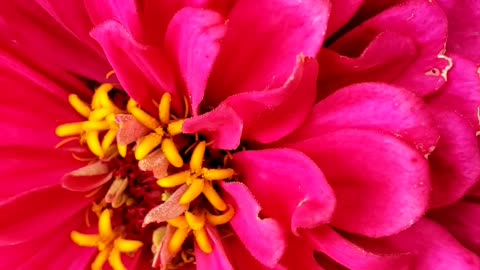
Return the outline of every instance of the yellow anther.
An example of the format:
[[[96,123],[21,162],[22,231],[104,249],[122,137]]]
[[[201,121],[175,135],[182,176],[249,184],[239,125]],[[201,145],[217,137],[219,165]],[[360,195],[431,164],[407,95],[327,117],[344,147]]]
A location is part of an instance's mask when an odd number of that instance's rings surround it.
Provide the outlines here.
[[[99,223],[98,221],[99,229],[99,235],[103,238],[107,238],[112,236],[113,232],[111,225],[111,214],[110,210],[103,210],[99,218]]]
[[[81,115],[86,118],[88,118],[91,112],[90,106],[79,98],[77,95],[73,94],[70,94],[68,98],[70,105]]]
[[[167,221],[168,224],[174,227],[179,228],[189,228],[188,224],[186,220],[185,216],[178,216],[178,217],[168,220]]]
[[[211,225],[215,225],[214,226],[225,224],[231,221],[231,220],[234,216],[235,212],[232,206],[230,204],[228,207],[228,211],[220,215],[214,215],[210,213],[207,212],[206,217],[207,222]]]
[[[202,169],[203,160],[205,152],[206,147],[206,143],[203,141],[196,146],[192,154],[190,162],[190,169],[194,171],[196,171]]]
[[[113,85],[106,83],[108,84],[103,84],[98,87],[95,92],[92,99],[92,108],[95,109],[101,108],[107,102],[106,100],[110,101],[111,102],[108,97],[108,93],[112,88],[113,90]]]
[[[204,169],[203,172],[203,178],[206,180],[221,180],[230,179],[234,174],[234,170],[229,168],[225,169]]]
[[[104,156],[104,153],[101,146],[99,139],[99,132],[97,131],[88,131],[85,136],[87,144],[91,152],[97,156],[101,158],[105,157]]]
[[[115,113],[110,113],[110,114],[106,116],[105,120],[109,123],[116,123],[116,119],[114,118],[116,118]]]
[[[108,259],[110,251],[107,249],[101,251],[100,252],[96,257],[91,266],[91,269],[94,270],[102,270],[104,266]]]
[[[220,211],[222,211],[226,210],[227,206],[220,196],[214,188],[211,182],[205,180],[205,184],[202,192],[214,208]]]
[[[172,136],[174,136],[182,133],[182,131],[183,125],[185,121],[184,119],[179,119],[181,120],[177,120],[168,124],[167,129],[168,133]]]
[[[72,231],[70,235],[73,242],[79,246],[86,247],[97,247],[100,241],[100,237],[97,235],[89,235],[80,233],[76,231]]]
[[[135,151],[135,156],[137,160],[142,160],[158,146],[161,144],[162,140],[162,136],[156,133],[150,133],[141,140],[137,147]]]
[[[182,249],[182,246],[188,236],[190,232],[190,228],[177,228],[171,238],[169,243],[168,244],[168,250],[170,254],[175,255]]]
[[[82,123],[66,123],[68,124],[63,124],[57,127],[55,132],[57,136],[62,137],[72,136],[76,135],[80,135],[83,131]]]
[[[161,98],[161,100],[159,106],[159,115],[160,121],[164,124],[168,124],[170,119],[170,111],[171,99],[171,95],[168,93],[164,93]]]
[[[113,143],[115,141],[117,133],[118,133],[118,128],[114,127],[116,128],[111,128],[105,135],[102,141],[101,147],[102,147],[103,152],[106,152]]]
[[[179,173],[173,174],[158,180],[157,183],[160,187],[167,188],[178,186],[187,182],[187,181],[190,176],[190,172],[188,171],[184,171]]]
[[[201,229],[194,231],[193,232],[196,242],[201,250],[205,253],[208,254],[212,252],[212,247],[211,245],[206,231],[205,228],[201,228]]]
[[[127,106],[126,107],[128,112],[131,113],[132,109],[136,108],[138,104],[132,99],[129,99],[127,103]]]
[[[164,139],[161,146],[163,152],[166,158],[169,162],[169,163],[178,168],[183,166],[183,160],[178,151],[175,144],[172,139]]]
[[[185,214],[185,218],[187,223],[190,228],[194,230],[198,230],[204,227],[206,219],[204,213],[199,214],[201,215],[196,215],[188,211],[186,211]]]
[[[135,107],[133,107],[132,109],[131,107],[130,113],[134,116],[136,120],[145,126],[153,130],[153,129],[157,128],[160,124],[156,119],[151,116],[146,112],[139,108]]]
[[[108,257],[108,261],[110,265],[113,270],[127,270],[127,268],[126,268],[121,260],[121,251],[116,248],[114,248],[110,253]]]
[[[189,203],[198,197],[202,192],[204,185],[204,180],[202,179],[194,179],[191,184],[188,188],[187,190],[182,196],[179,201],[180,204],[187,204]]]
[[[111,124],[106,121],[86,121],[82,123],[82,126],[85,131],[99,131],[106,130],[110,129],[111,125]]]
[[[112,108],[111,108],[103,107],[105,108],[100,108],[95,110],[90,114],[89,119],[89,120],[94,121],[99,121],[104,119],[112,112]]]
[[[117,144],[117,148],[120,155],[121,156],[125,158],[126,157],[127,149],[127,145],[123,145]]]
[[[124,253],[129,253],[136,252],[139,248],[143,246],[143,243],[140,241],[134,240],[130,240],[119,238],[117,238],[114,243],[115,248]]]

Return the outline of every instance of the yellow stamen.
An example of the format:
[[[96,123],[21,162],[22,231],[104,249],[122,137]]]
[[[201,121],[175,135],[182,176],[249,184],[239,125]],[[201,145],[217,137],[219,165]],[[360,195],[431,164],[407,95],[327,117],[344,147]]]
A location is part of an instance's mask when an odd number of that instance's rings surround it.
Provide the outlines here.
[[[214,188],[211,182],[205,180],[205,184],[203,189],[202,192],[210,203],[211,203],[213,207],[220,211],[222,211],[226,210],[227,206],[220,196]]]
[[[65,137],[69,136],[80,135],[83,131],[82,123],[66,123],[68,124],[63,124],[57,127],[55,132],[58,137]]]
[[[102,270],[106,262],[107,262],[110,251],[111,250],[105,249],[101,251],[100,252],[96,257],[94,261],[91,266],[92,270]]]
[[[178,186],[185,183],[188,179],[190,176],[190,172],[188,171],[184,171],[179,173],[173,174],[158,180],[157,183],[160,187],[167,188]]]
[[[177,120],[168,124],[167,129],[168,133],[172,136],[174,136],[182,133],[183,123],[184,125],[185,119],[179,119],[181,120]]]
[[[141,246],[142,248],[143,244],[141,241],[134,240],[130,240],[119,238],[117,238],[114,243],[115,248],[119,250],[120,252],[125,253],[131,253],[137,251]]]
[[[88,118],[91,112],[91,110],[88,104],[81,100],[77,95],[73,94],[70,94],[68,98],[70,105],[81,115],[86,118]]]
[[[88,131],[86,134],[86,141],[89,148],[92,153],[101,158],[103,158],[104,154],[104,153],[100,144],[99,137],[99,132],[97,131]]]
[[[90,114],[89,119],[89,120],[94,121],[99,121],[104,119],[113,111],[111,110],[113,109],[104,107],[105,108],[100,108],[95,110]]]
[[[229,168],[225,169],[204,169],[203,172],[203,178],[206,180],[221,180],[230,179],[234,174],[234,170]]]
[[[121,255],[120,251],[116,248],[114,248],[110,253],[108,257],[108,261],[113,270],[127,270],[127,269],[124,265],[121,260]]]
[[[137,160],[142,160],[158,146],[161,144],[162,140],[162,135],[160,135],[156,133],[150,133],[142,139],[140,143],[138,144],[136,149],[135,152],[135,156]]]
[[[85,131],[99,131],[106,130],[110,129],[111,125],[106,121],[86,121],[82,123],[82,126]]]
[[[145,126],[153,130],[153,129],[157,128],[160,124],[156,119],[151,116],[146,112],[139,108],[135,107],[133,107],[132,109],[131,107],[130,113],[134,116],[136,120]]]
[[[182,246],[189,234],[191,229],[189,228],[180,228],[176,229],[170,240],[168,244],[168,250],[170,254],[175,255],[181,250]]]
[[[120,155],[125,158],[126,156],[127,149],[127,145],[123,145],[117,144],[117,148]]]
[[[132,99],[129,99],[127,103],[127,106],[126,107],[128,112],[131,113],[132,109],[136,108],[138,104]]]
[[[189,203],[198,197],[202,192],[204,185],[204,180],[202,179],[194,179],[191,184],[187,190],[182,196],[179,201],[180,204],[187,204]]]
[[[225,224],[229,222],[233,217],[235,213],[235,212],[232,206],[230,205],[229,204],[228,211],[220,215],[214,215],[210,213],[207,212],[206,217],[208,223],[215,226]]]
[[[211,245],[207,234],[205,228],[201,228],[201,229],[193,231],[193,232],[196,242],[201,250],[205,253],[210,254],[212,251],[212,247]]]
[[[118,129],[116,126],[115,128],[111,128],[105,135],[102,141],[102,142],[101,146],[103,151],[106,152],[113,143],[115,141],[117,133],[118,133]]]
[[[103,210],[99,218],[99,223],[98,221],[99,229],[99,234],[100,236],[105,238],[110,236],[114,233],[113,232],[111,225],[111,214],[110,210]]]
[[[186,220],[185,216],[179,216],[173,219],[167,220],[167,223],[172,226],[178,228],[188,228],[188,224]]]
[[[170,119],[170,111],[171,99],[171,95],[168,93],[164,93],[162,96],[159,107],[159,117],[160,121],[164,124],[168,124]]]
[[[206,148],[206,143],[203,141],[196,146],[192,154],[190,162],[190,169],[196,171],[201,169],[202,168],[203,160]]]
[[[76,231],[72,231],[70,235],[73,242],[78,245],[84,247],[96,247],[100,241],[100,237],[97,235],[89,235],[80,233]]]
[[[172,139],[164,139],[161,146],[163,152],[166,158],[169,162],[169,163],[178,168],[183,166],[183,160],[178,151],[175,144]]]
[[[205,220],[205,216],[202,212],[200,215],[196,215],[188,211],[186,211],[185,214],[185,218],[187,223],[190,228],[194,230],[198,230],[204,227],[206,219]]]

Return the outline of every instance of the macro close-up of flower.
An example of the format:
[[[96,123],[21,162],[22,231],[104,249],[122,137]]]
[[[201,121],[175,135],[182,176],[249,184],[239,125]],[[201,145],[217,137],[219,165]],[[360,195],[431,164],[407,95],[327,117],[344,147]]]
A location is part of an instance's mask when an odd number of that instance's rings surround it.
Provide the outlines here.
[[[0,169],[3,184],[0,193],[0,269],[112,269],[267,270],[354,269],[480,270],[480,22],[480,0],[38,0],[13,0],[0,5],[0,81],[3,87],[0,103],[1,120]]]

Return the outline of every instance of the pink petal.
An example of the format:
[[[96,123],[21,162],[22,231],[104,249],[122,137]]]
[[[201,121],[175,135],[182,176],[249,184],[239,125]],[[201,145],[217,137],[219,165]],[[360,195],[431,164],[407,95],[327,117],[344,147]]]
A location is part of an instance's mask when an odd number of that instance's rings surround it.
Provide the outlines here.
[[[389,246],[394,248],[400,252],[408,252],[413,254],[416,258],[409,269],[424,270],[436,269],[441,270],[448,270],[452,269],[459,270],[471,270],[480,268],[480,258],[457,242],[446,230],[437,224],[427,219],[422,219],[410,228],[394,236],[384,239],[378,246],[385,247]]]
[[[431,217],[444,227],[463,245],[474,252],[478,255],[480,254],[480,206],[477,202],[465,201],[460,201],[447,207],[429,212],[429,217]]]
[[[160,148],[151,153],[142,160],[138,161],[138,166],[141,170],[146,171],[151,171],[153,172],[153,176],[158,179],[166,177],[168,174],[168,168],[170,163],[168,161]]]
[[[166,270],[168,265],[170,262],[174,257],[168,250],[168,244],[175,231],[175,228],[167,224],[165,234],[163,239],[157,252],[155,253],[152,265],[152,267],[157,267],[161,269],[162,270]]]
[[[183,132],[189,134],[199,133],[207,137],[208,139],[213,141],[212,147],[227,150],[235,150],[240,144],[240,140],[242,135],[243,123],[241,119],[231,107],[223,105],[221,105],[210,112],[194,117],[190,118],[183,124]]]
[[[214,106],[218,104],[227,97],[238,93],[274,89],[282,86],[291,73],[296,61],[295,57],[302,53],[307,57],[316,55],[322,45],[328,19],[329,6],[328,1],[320,0],[291,1],[287,0],[261,1],[247,0],[237,1],[228,17],[228,29],[212,73],[206,93],[207,104]],[[252,42],[245,42],[246,37]]]
[[[335,197],[322,172],[308,157],[298,151],[287,149],[271,149],[258,151],[243,151],[235,154],[232,161],[235,171],[241,175],[243,183],[248,186],[252,193],[263,208],[262,213],[277,220],[285,227],[291,229],[296,235],[298,228],[311,228],[329,222],[335,207]]]
[[[182,214],[188,209],[188,205],[183,205],[179,203],[180,199],[188,188],[187,185],[183,185],[175,191],[169,198],[168,200],[155,207],[148,212],[145,217],[143,223],[143,227],[153,222],[158,223],[164,222],[170,219],[176,218]]]
[[[410,92],[405,90],[384,84],[365,83],[346,87],[339,90],[318,103],[314,108],[308,119],[304,122],[300,128],[290,135],[287,141],[299,141],[314,137],[327,132],[343,128],[357,128],[379,130],[390,133],[410,143],[425,154],[432,152],[439,138],[438,133],[432,119],[428,108],[423,101]]]
[[[297,65],[289,78],[282,87],[273,90],[242,93],[228,98],[223,102],[234,109],[243,122],[244,126],[242,138],[249,140],[255,140],[264,143],[268,143],[277,140],[290,133],[304,121],[310,111],[315,100],[316,90],[316,79],[318,67],[316,61],[301,55],[297,57]]]
[[[478,48],[480,47],[480,35],[478,35],[478,28],[476,24],[471,22],[478,22],[480,19],[480,2],[477,0],[465,0],[461,1],[449,0],[437,0],[437,1],[448,17],[448,28],[449,30],[448,35],[447,50],[463,56],[474,61],[476,64],[480,64],[480,52]]]
[[[207,227],[207,231],[213,250],[211,254],[207,254],[199,249],[199,247],[195,244],[196,269],[222,270],[234,270],[224,249],[220,237],[214,228]]]
[[[127,145],[136,141],[147,134],[150,130],[143,125],[135,119],[135,117],[129,114],[119,114],[115,116],[115,120],[119,127],[118,133],[116,138],[118,143],[121,145]]]
[[[112,173],[107,165],[101,161],[97,161],[80,168],[70,172],[64,175],[61,180],[62,187],[70,191],[83,192],[91,191],[101,186],[107,182],[112,179]]]
[[[383,133],[366,130],[343,129],[300,142],[290,146],[303,152],[316,162],[325,175],[335,192],[337,203],[332,222],[333,225],[347,231],[373,237],[379,237],[394,234],[410,226],[425,213],[429,198],[430,182],[427,162],[421,154],[396,138]]]
[[[0,223],[0,246],[12,245],[29,241],[38,237],[64,222],[86,207],[95,198],[86,198],[84,194],[71,192],[64,189],[57,185],[53,186],[31,190],[5,201],[0,202],[0,220],[9,221]]]
[[[139,44],[123,26],[117,22],[113,21],[108,21],[94,28],[91,33],[92,37],[98,41],[102,47],[109,61],[112,65],[121,84],[129,95],[133,99],[153,113],[157,111],[153,105],[153,100],[158,101],[164,92],[170,92],[173,96],[172,101],[177,114],[181,115],[182,109],[181,99],[175,88],[173,76],[163,52],[157,47],[151,47]]]
[[[480,150],[477,138],[474,130],[468,121],[456,113],[444,110],[432,109],[432,114],[436,120],[438,125],[441,137],[436,149],[429,158],[431,170],[432,184],[431,207],[438,207],[448,205],[458,200],[465,195],[470,188],[477,182],[480,176]]]
[[[299,269],[320,270],[324,270],[316,261],[314,257],[314,250],[312,246],[303,239],[290,234],[286,251],[284,256],[281,261],[283,266],[287,269]],[[328,270],[330,268],[324,268]]]
[[[337,0],[335,1],[331,1],[331,11],[329,17],[328,25],[326,35],[326,37],[329,37],[343,26],[351,19],[361,6],[365,0]]]
[[[451,67],[451,63],[443,54],[447,33],[447,21],[442,11],[436,4],[425,1],[409,1],[405,4],[396,6],[384,12],[362,24],[333,44],[331,48],[343,55],[358,59],[353,72],[343,71],[343,77],[348,80],[351,76],[355,76],[357,81],[379,80],[388,82],[392,81],[397,85],[407,88],[422,96],[432,93],[440,88],[446,81],[446,73]],[[389,69],[379,71],[378,75],[371,73],[366,77],[356,74],[355,69],[364,70],[373,65],[378,66],[384,66]],[[377,55],[367,62],[362,58],[367,56],[368,50]],[[397,63],[391,61],[399,56],[398,51],[402,51],[404,57]],[[394,54],[385,58],[390,64],[381,64],[384,54]],[[370,44],[374,40],[379,38],[383,34],[382,40]],[[340,67],[344,70],[352,70],[352,67]],[[322,75],[323,80],[329,78]],[[343,62],[337,58],[336,62]],[[382,47],[385,51],[379,51]],[[322,63],[322,57],[319,62]]]
[[[224,35],[226,29],[225,20],[220,14],[209,10],[190,8],[184,8],[177,13],[172,19],[169,25],[166,35],[165,46],[168,52],[174,57],[178,64],[178,68],[188,91],[188,95],[192,109],[192,114],[196,116],[198,107],[203,98],[208,78],[220,47],[220,42]]]
[[[283,230],[275,219],[267,218],[260,218],[259,215],[261,208],[246,186],[241,183],[224,183],[221,188],[227,193],[226,199],[227,203],[231,204],[235,211],[235,215],[230,224],[238,237],[245,247],[256,260],[268,267],[275,267],[283,254],[286,244]]]
[[[314,246],[317,251],[320,251],[349,269],[367,270],[374,269],[407,269],[411,259],[409,254],[384,255],[376,254],[352,243],[347,240],[328,226],[323,226],[310,230],[305,230],[305,236]]]
[[[448,74],[448,80],[440,93],[432,99],[431,104],[449,110],[454,110],[463,115],[473,126],[478,128],[479,120],[477,115],[480,104],[480,77],[477,65],[470,61],[454,54],[452,57],[454,64],[452,69]]]

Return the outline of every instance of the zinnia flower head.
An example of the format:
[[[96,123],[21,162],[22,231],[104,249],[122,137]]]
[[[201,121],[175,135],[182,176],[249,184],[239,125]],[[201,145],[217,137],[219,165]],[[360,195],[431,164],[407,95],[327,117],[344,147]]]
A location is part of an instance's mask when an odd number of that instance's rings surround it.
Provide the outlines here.
[[[3,121],[2,174],[8,183],[0,194],[0,218],[0,249],[6,255],[1,268],[92,269],[369,269],[477,269],[479,265],[476,217],[480,155],[476,133],[479,129],[480,82],[476,49],[480,41],[467,35],[470,25],[457,15],[461,12],[473,20],[479,16],[467,1],[455,5],[447,1],[291,1],[73,1],[63,2],[38,0],[35,4],[19,0],[2,7],[1,65],[3,86],[7,89],[1,108],[10,117]],[[6,27],[13,24],[23,31],[16,33]]]

